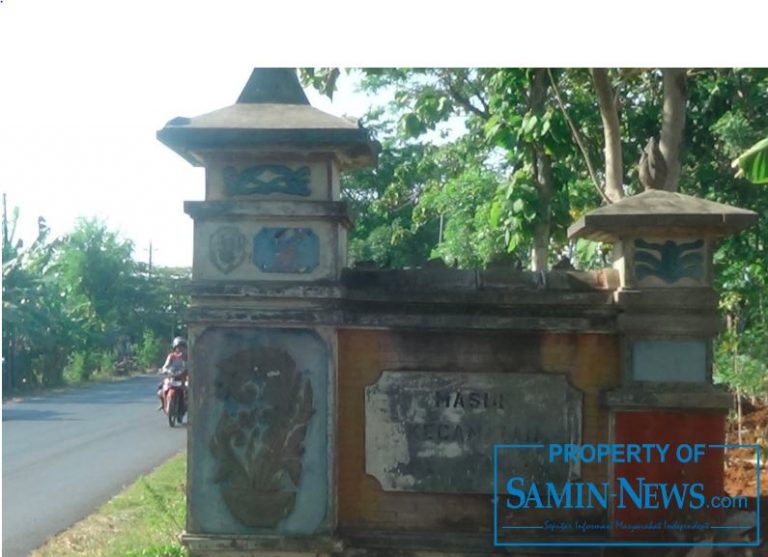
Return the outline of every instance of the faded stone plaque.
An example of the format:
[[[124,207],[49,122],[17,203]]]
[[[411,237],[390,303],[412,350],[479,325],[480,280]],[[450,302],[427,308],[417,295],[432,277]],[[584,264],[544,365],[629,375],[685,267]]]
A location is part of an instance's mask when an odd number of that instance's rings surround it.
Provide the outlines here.
[[[494,469],[493,462],[494,444],[537,445],[552,443],[581,443],[582,393],[569,384],[563,374],[415,372],[384,371],[377,383],[366,387],[365,400],[366,442],[366,472],[376,478],[385,491],[441,492],[446,493],[493,493]],[[503,450],[499,466],[529,480],[562,482],[577,478],[581,470],[571,464],[546,462],[545,449]]]
[[[639,381],[668,382],[703,383],[707,382],[707,346],[704,341],[696,340],[638,340],[633,343],[632,350],[632,358],[634,378]]]

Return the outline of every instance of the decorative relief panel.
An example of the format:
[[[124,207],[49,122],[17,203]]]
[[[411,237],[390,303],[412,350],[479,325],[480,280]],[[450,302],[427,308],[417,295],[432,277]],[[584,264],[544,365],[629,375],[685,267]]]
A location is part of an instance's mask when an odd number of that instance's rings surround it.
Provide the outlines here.
[[[700,283],[705,279],[705,248],[703,239],[684,243],[667,240],[662,243],[652,242],[637,238],[634,242],[635,253],[634,258],[634,274],[637,281],[642,282],[648,278],[660,281],[668,285],[677,283],[684,280]]]
[[[212,327],[194,336],[193,357],[196,372],[190,399],[195,420],[189,432],[189,492],[190,512],[188,519],[189,531],[213,534],[251,534],[269,531],[277,534],[310,535],[328,528],[332,507],[328,457],[328,349],[325,340],[314,331],[303,329],[272,329],[241,327]]]
[[[246,240],[245,236],[234,226],[223,226],[214,231],[210,238],[210,255],[211,261],[216,268],[226,275],[241,265],[245,258],[246,254],[246,250],[245,246]]]
[[[223,172],[225,191],[227,196],[260,195],[266,195],[276,193],[306,197],[311,195],[310,182],[310,167],[302,166],[295,170],[285,165],[271,164],[261,164],[252,166],[240,171],[231,166],[225,167]]]
[[[318,237],[311,228],[295,228],[279,227],[271,228],[267,227],[255,234],[253,263],[265,273],[297,273],[302,274],[311,273],[319,264],[320,241]]]
[[[224,500],[231,513],[243,524],[253,527],[274,527],[293,511],[302,470],[303,445],[308,423],[313,414],[313,393],[310,382],[299,371],[294,360],[286,351],[269,347],[257,347],[243,349],[218,364],[219,374],[215,387],[215,397],[223,403],[224,411],[218,423],[210,445],[212,453],[219,463],[218,473],[213,482],[220,484]]]

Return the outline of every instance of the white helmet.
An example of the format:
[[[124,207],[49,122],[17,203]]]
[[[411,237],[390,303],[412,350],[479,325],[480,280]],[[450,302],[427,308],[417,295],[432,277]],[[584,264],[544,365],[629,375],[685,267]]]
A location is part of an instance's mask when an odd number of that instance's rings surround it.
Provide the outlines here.
[[[185,338],[179,336],[174,338],[172,344],[172,348],[175,348],[174,349],[179,346],[182,345],[186,347],[187,346],[187,342]]]

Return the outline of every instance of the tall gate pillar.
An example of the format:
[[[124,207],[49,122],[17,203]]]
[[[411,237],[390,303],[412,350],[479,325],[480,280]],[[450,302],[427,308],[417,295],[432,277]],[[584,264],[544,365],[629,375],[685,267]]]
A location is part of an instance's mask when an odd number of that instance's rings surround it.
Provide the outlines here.
[[[620,286],[613,295],[620,311],[617,322],[621,345],[622,379],[620,387],[606,392],[603,401],[610,409],[610,438],[613,443],[668,444],[672,447],[700,444],[706,447],[703,455],[684,466],[672,455],[663,463],[626,463],[613,465],[613,478],[644,478],[648,482],[675,483],[702,482],[709,497],[723,494],[723,450],[726,414],[731,405],[731,395],[714,386],[712,380],[713,340],[720,329],[717,292],[713,288],[713,256],[718,239],[737,232],[756,222],[757,216],[754,212],[668,191],[650,190],[587,214],[569,229],[569,237],[614,243],[614,266],[619,272]],[[662,507],[638,509],[629,506],[613,509],[613,519],[627,523],[647,523],[662,519],[683,519]],[[645,537],[659,535],[652,531],[613,531],[618,537]]]
[[[173,119],[158,133],[159,139],[194,165],[206,167],[205,201],[185,203],[185,210],[194,220],[194,247],[192,299],[189,315],[191,388],[188,440],[188,515],[184,541],[193,556],[314,554],[333,552],[335,520],[334,406],[337,346],[335,325],[339,317],[340,275],[345,264],[347,220],[346,207],[340,200],[340,170],[375,163],[378,147],[357,123],[311,108],[293,69],[255,69],[235,104],[198,117]]]

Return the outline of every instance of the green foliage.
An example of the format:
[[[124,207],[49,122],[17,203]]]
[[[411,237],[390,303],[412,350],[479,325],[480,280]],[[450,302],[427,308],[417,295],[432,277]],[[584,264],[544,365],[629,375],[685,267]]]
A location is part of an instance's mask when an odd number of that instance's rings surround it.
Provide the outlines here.
[[[64,381],[69,384],[73,384],[83,382],[89,380],[93,370],[92,365],[88,360],[87,355],[82,352],[74,352],[69,357],[68,364],[64,367],[63,374]]]
[[[720,141],[723,151],[730,157],[735,157],[756,139],[755,132],[743,111],[736,109],[725,113],[711,126],[711,130]]]
[[[125,557],[185,557],[189,554],[185,548],[176,542],[171,544],[155,545],[137,550],[132,550],[125,554]]]
[[[115,354],[110,350],[104,350],[95,352],[75,352],[70,355],[67,362],[63,370],[63,379],[66,384],[74,384],[88,381],[97,376],[103,377],[107,377],[115,374],[115,369],[116,361]]]
[[[154,510],[157,516],[162,517],[162,523],[160,527],[165,529],[169,532],[178,532],[183,530],[185,511],[184,501],[173,491],[166,492],[156,488],[146,478],[142,477],[139,481],[144,489],[145,493],[144,499]]]
[[[332,98],[340,72],[340,68],[304,68],[300,70],[300,78],[305,85],[310,85],[323,94],[330,98]]]
[[[99,352],[97,358],[97,374],[99,375],[106,376],[113,375],[116,361],[115,356],[112,350],[107,349]]]
[[[361,170],[343,176],[343,195],[347,202],[355,225],[349,240],[349,253],[350,263],[370,261],[385,267],[404,267],[416,265],[427,260],[438,234],[437,222],[427,223],[420,227],[412,227],[414,209],[418,198],[413,190],[417,182],[421,182],[420,188],[424,187],[424,177],[439,171],[430,157],[434,147],[385,140],[377,168]],[[371,114],[367,123],[372,129],[386,130],[392,123],[382,114]]]
[[[133,243],[122,239],[102,222],[94,219],[81,219],[69,235],[51,241],[45,220],[40,217],[38,237],[27,249],[13,238],[19,212],[14,209],[11,220],[3,223],[3,387],[8,390],[42,387],[87,380],[96,374],[107,375],[127,372],[135,345],[143,341],[145,332],[150,331],[158,337],[183,332],[182,313],[188,298],[179,294],[178,284],[189,276],[185,270],[159,269],[150,275],[145,267],[132,259]]]
[[[51,538],[41,547],[31,553],[29,557],[127,557],[186,557],[189,553],[177,542],[186,521],[186,453],[180,453],[147,475],[142,477],[99,509],[96,513],[87,517],[67,530]]]
[[[137,362],[142,369],[158,368],[161,364],[166,351],[166,343],[153,331],[149,329],[144,331],[141,342],[137,350]]]
[[[6,370],[14,369],[14,383],[19,386],[34,387],[39,385],[52,386],[61,384],[63,368],[69,354],[68,342],[71,331],[71,324],[64,310],[64,302],[52,275],[54,257],[59,241],[49,241],[49,230],[43,218],[38,219],[38,234],[34,242],[25,250],[21,241],[16,242],[12,237],[19,211],[14,210],[14,221],[11,227],[3,225],[3,232],[10,231],[3,237],[3,326],[4,386],[8,386]]]
[[[343,194],[350,204],[355,227],[349,239],[352,261],[371,260],[380,265],[398,267],[419,265],[436,256],[457,267],[481,267],[498,258],[527,266],[534,238],[547,223],[550,259],[566,256],[579,268],[600,268],[609,264],[609,246],[581,241],[572,244],[566,239],[567,226],[603,203],[587,171],[587,159],[597,170],[598,181],[602,177],[603,129],[592,79],[587,69],[554,69],[550,73],[586,150],[582,154],[548,83],[544,103],[535,110],[531,101],[533,70],[522,68],[382,68],[334,73],[328,68],[315,71],[327,93],[340,76],[357,75],[361,90],[392,99],[371,109],[363,123],[384,146],[378,169],[359,171],[343,180]],[[720,243],[715,258],[716,287],[724,293],[722,311],[742,324],[736,344],[724,336],[716,345],[715,374],[754,393],[764,371],[767,319],[765,294],[768,290],[768,257],[765,232],[768,225],[768,189],[753,187],[732,172],[731,161],[747,150],[759,157],[767,155],[764,143],[754,144],[768,133],[768,69],[696,69],[687,71],[688,101],[682,148],[682,168],[679,189],[684,193],[757,211],[760,224]],[[662,73],[657,69],[610,69],[608,75],[618,100],[625,195],[640,193],[637,163],[649,138],[659,136],[663,102]],[[546,194],[537,186],[537,161],[542,152],[551,158],[554,189]],[[746,178],[758,182],[765,172],[758,167],[748,175],[750,159],[741,159]]]
[[[178,543],[169,543],[171,544],[158,545],[154,545],[136,550],[131,550],[124,555],[127,557],[186,557],[188,553],[185,547]]]
[[[761,328],[741,332],[729,331],[723,334],[717,346],[715,358],[715,378],[717,382],[725,383],[734,388],[742,395],[753,397],[764,397],[768,388],[768,345],[765,341],[768,330]]]
[[[757,184],[764,184],[768,183],[768,136],[754,145],[736,159],[731,165],[740,168],[737,177],[743,176],[751,182]]]
[[[384,146],[379,169],[357,172],[353,192],[345,182],[345,195],[352,197],[356,227],[350,239],[352,259],[372,259],[380,265],[419,264],[436,255],[456,266],[482,266],[507,253],[522,265],[527,265],[535,235],[547,234],[553,255],[567,251],[566,230],[574,217],[599,205],[600,198],[589,179],[584,162],[573,140],[564,116],[549,96],[541,107],[533,109],[530,96],[534,71],[522,68],[434,69],[366,69],[361,72],[360,88],[370,93],[391,93],[389,104],[371,109],[364,122]],[[554,71],[572,118],[580,122],[593,160],[602,156],[602,127],[588,72],[584,70]],[[538,168],[542,154],[554,160],[552,191],[545,194],[540,190]]]
[[[135,312],[143,304],[145,296],[138,266],[131,258],[133,247],[132,242],[123,240],[104,223],[94,219],[79,219],[74,231],[64,238],[56,259],[56,277],[67,302],[65,306],[71,320],[77,324],[78,342],[90,350],[101,350],[115,346],[122,335],[135,336],[140,331],[131,330],[137,320]]]
[[[714,256],[716,289],[722,293],[720,306],[727,319],[729,326],[716,342],[714,368],[715,377],[746,394],[754,396],[765,393],[768,356],[766,352],[768,328],[768,247],[765,230],[768,223],[768,189],[751,185],[742,178],[734,176],[730,161],[760,138],[768,135],[768,112],[757,107],[768,106],[768,69],[720,69],[697,71],[689,84],[689,107],[685,138],[688,153],[684,161],[681,183],[683,191],[719,202],[746,208],[759,214],[758,224],[720,242]]]
[[[610,253],[613,247],[609,244],[604,244],[581,239],[577,239],[570,254],[573,265],[577,268],[582,269],[602,269],[610,266]]]

